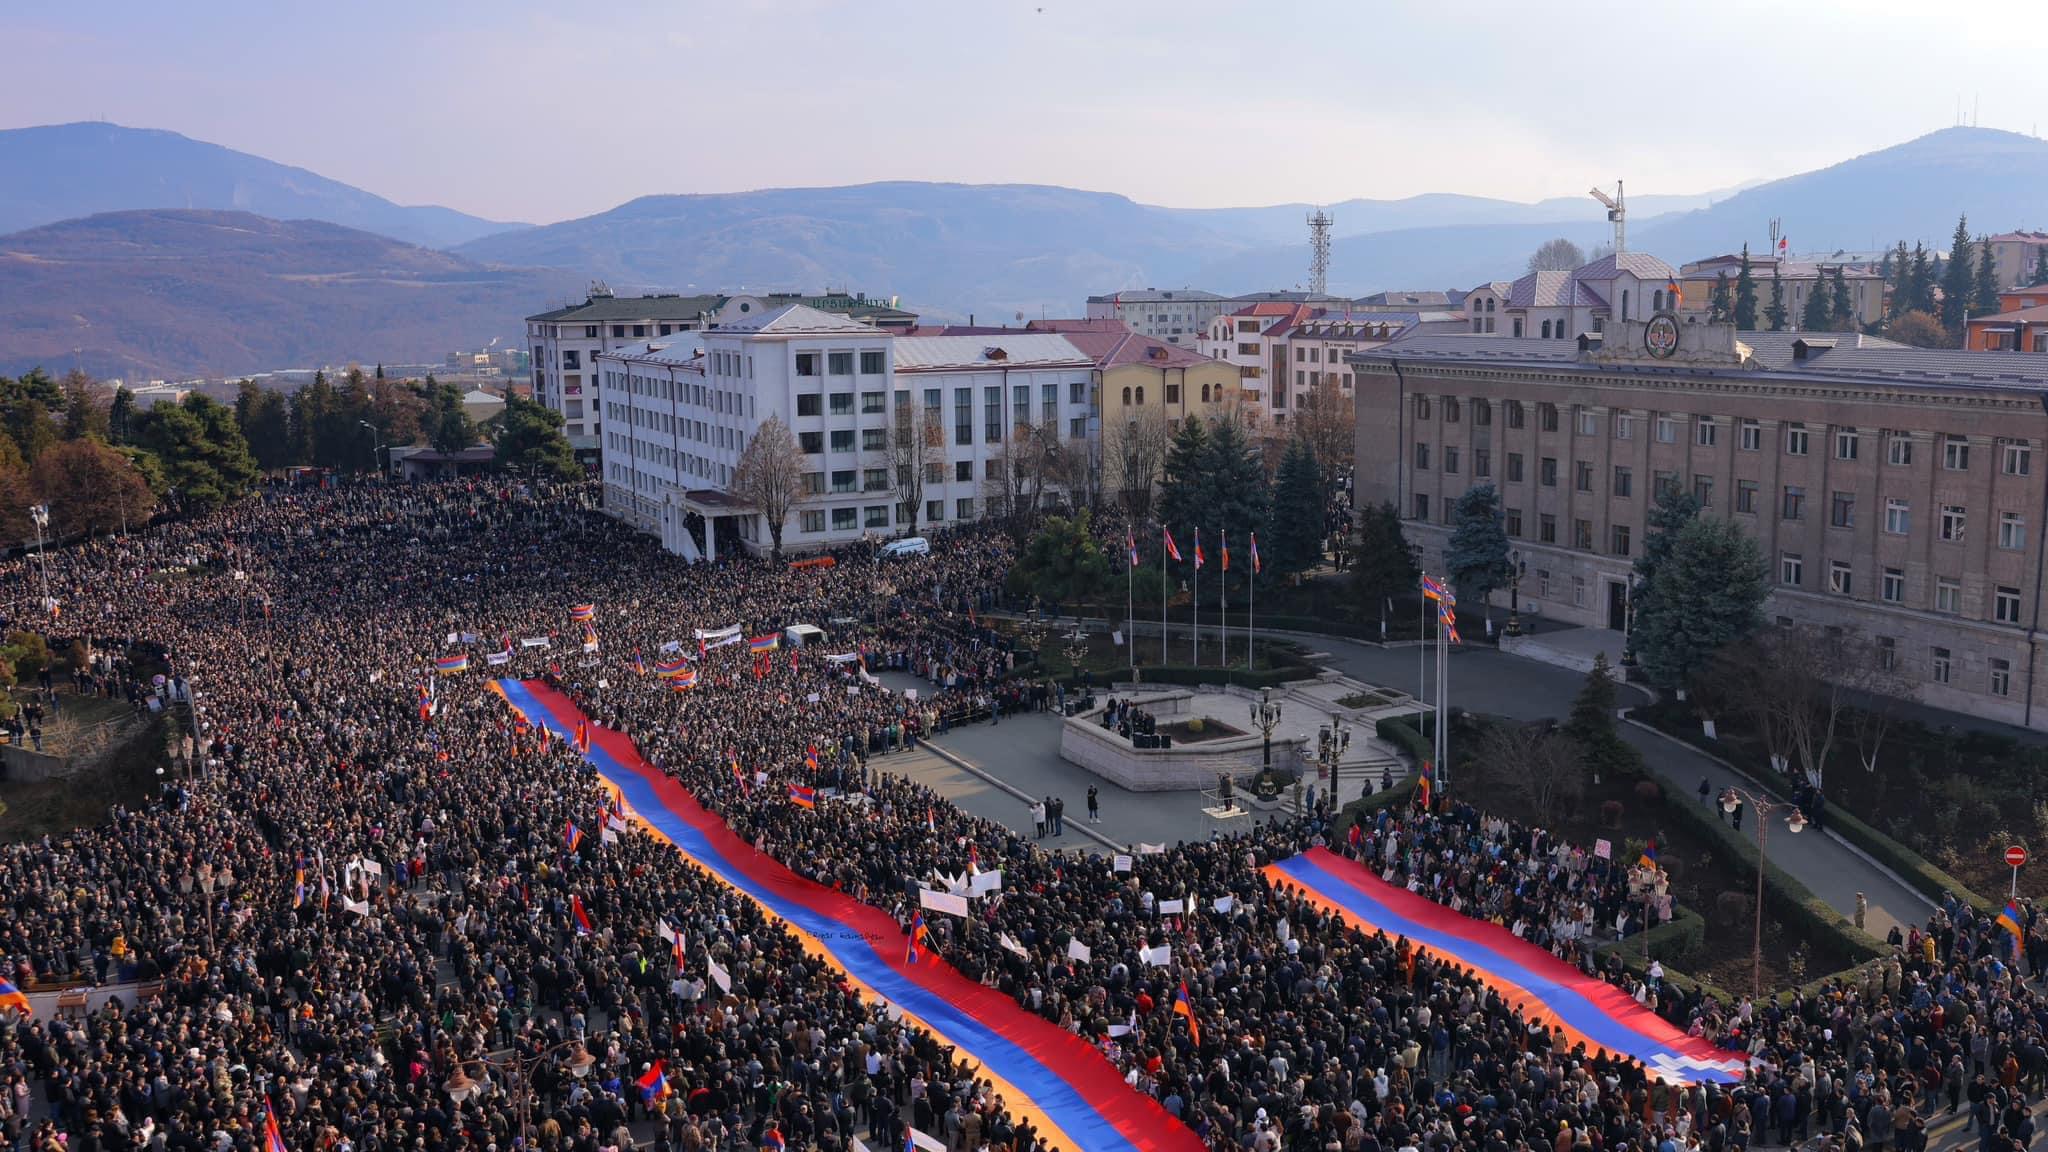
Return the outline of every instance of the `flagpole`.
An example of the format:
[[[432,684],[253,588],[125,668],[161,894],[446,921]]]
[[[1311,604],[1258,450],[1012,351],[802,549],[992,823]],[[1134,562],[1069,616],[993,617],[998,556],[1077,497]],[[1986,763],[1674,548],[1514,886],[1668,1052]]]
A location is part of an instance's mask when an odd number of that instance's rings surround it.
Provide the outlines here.
[[[1133,557],[1133,562],[1127,563],[1127,595],[1126,636],[1127,654],[1129,658],[1133,681],[1137,681],[1137,669],[1135,651],[1134,613],[1135,547],[1133,543],[1126,551]]]
[[[1449,788],[1449,775],[1446,757],[1447,731],[1446,703],[1448,682],[1447,667],[1447,657],[1449,642],[1449,630],[1444,627],[1440,618],[1438,635],[1436,738],[1435,745],[1436,756],[1437,786],[1444,789]]]
[[[1253,569],[1248,581],[1248,603],[1246,648],[1247,654],[1247,672],[1255,672],[1255,598],[1256,578],[1259,573],[1259,564],[1257,560],[1255,531],[1250,537]]]
[[[1167,603],[1170,597],[1170,580],[1168,570],[1168,552],[1163,542],[1170,538],[1168,529],[1162,526],[1162,637],[1161,662],[1162,669],[1169,664]]]
[[[1427,627],[1427,610],[1428,598],[1424,595],[1419,606],[1418,621],[1418,692],[1419,702],[1426,707],[1428,702],[1427,652],[1428,648]]]
[[[1227,530],[1219,530],[1223,562],[1219,572],[1219,621],[1220,625],[1219,642],[1219,668],[1228,668],[1227,629],[1227,601],[1228,589],[1227,584],[1228,566]]]
[[[1195,529],[1194,541],[1196,561],[1192,579],[1192,619],[1193,625],[1191,643],[1191,655],[1193,666],[1199,668],[1199,576],[1202,554],[1199,536],[1199,527]]]

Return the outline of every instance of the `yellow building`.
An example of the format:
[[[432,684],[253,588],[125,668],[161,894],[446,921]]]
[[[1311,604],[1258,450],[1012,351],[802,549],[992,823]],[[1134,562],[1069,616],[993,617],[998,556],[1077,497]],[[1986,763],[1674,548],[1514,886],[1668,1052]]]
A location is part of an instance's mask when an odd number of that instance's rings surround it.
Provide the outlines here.
[[[1105,434],[1150,412],[1162,415],[1170,429],[1192,414],[1216,418],[1241,413],[1238,367],[1153,338],[1137,334],[1117,320],[1042,320],[1029,323],[1029,330],[1058,333],[1095,362],[1095,385],[1100,421]]]

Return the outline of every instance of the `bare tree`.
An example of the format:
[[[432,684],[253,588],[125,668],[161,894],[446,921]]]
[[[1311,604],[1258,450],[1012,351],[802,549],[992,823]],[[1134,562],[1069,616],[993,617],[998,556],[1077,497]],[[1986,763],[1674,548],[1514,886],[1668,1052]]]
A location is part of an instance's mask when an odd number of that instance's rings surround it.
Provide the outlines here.
[[[1105,430],[1102,436],[1104,486],[1119,497],[1132,517],[1141,522],[1150,516],[1162,466],[1173,431],[1164,412],[1147,410],[1136,415],[1119,427]]]
[[[1907,683],[1875,644],[1844,632],[1799,625],[1767,629],[1741,646],[1727,658],[1723,682],[1734,681],[1745,710],[1762,731],[1775,768],[1789,774],[1794,761],[1808,786],[1823,788],[1826,769],[1840,742],[1848,740],[1867,769],[1871,769],[1892,721],[1892,704]]]
[[[942,483],[945,452],[944,428],[929,409],[920,407],[898,407],[895,423],[889,428],[886,449],[892,471],[895,492],[911,535],[916,534],[927,484]]]
[[[1326,374],[1302,399],[1294,418],[1296,433],[1304,439],[1315,458],[1320,472],[1326,502],[1335,493],[1344,473],[1351,465],[1355,457],[1356,435],[1355,407],[1352,398],[1345,395],[1337,382]]]
[[[805,461],[797,438],[779,416],[772,415],[763,421],[740,456],[729,487],[731,493],[750,505],[766,519],[771,539],[771,557],[776,560],[781,558],[784,527],[788,515],[803,499],[802,483]]]
[[[1573,812],[1584,794],[1587,772],[1585,756],[1577,741],[1546,724],[1501,723],[1490,729],[1483,742],[1481,756],[1488,767],[1489,778],[1517,792],[1530,807],[1541,824],[1550,825]]]
[[[1584,252],[1578,245],[1566,238],[1558,237],[1545,242],[1532,254],[1527,263],[1527,272],[1547,271],[1572,271],[1587,262]]]

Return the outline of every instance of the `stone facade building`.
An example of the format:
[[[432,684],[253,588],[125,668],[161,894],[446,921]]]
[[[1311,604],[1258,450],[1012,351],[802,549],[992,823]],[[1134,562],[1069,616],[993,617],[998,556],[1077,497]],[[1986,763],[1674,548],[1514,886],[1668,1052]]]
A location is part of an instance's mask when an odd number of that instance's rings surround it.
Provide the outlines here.
[[[1359,499],[1396,503],[1428,568],[1439,571],[1451,506],[1470,485],[1495,484],[1519,563],[1524,611],[1595,628],[1626,629],[1632,565],[1643,544],[1647,512],[1661,486],[1678,485],[1700,497],[1708,515],[1732,518],[1757,539],[1774,583],[1766,615],[1861,633],[1914,685],[1912,695],[1927,704],[2048,730],[2048,671],[2040,668],[2045,461],[2035,461],[2048,437],[2048,356],[1919,350],[1855,334],[1738,333],[1728,326],[1679,323],[1677,348],[1666,358],[1647,353],[1644,321],[1610,320],[1600,336],[1565,342],[1478,336],[1422,336],[1354,354]]]

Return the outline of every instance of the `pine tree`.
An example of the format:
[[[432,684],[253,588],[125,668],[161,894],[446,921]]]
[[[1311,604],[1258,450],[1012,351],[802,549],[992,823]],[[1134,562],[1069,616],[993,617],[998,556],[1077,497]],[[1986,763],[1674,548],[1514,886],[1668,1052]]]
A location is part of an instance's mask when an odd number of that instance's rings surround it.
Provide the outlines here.
[[[1715,286],[1710,297],[1710,323],[1720,324],[1729,322],[1732,312],[1731,286],[1725,270],[1717,273]]]
[[[1771,287],[1770,301],[1764,311],[1765,323],[1770,331],[1784,331],[1788,318],[1788,309],[1783,296],[1783,283],[1778,268],[1774,266]]]
[[[2043,244],[2037,251],[2037,258],[2030,286],[2037,286],[2048,283],[2048,244]]]
[[[1999,300],[2000,294],[1994,255],[1989,238],[1981,237],[1979,241],[1975,277],[1973,312],[1979,315],[1993,315],[2001,310]]]
[[[1923,243],[1916,242],[1911,268],[1909,305],[1900,311],[1914,310],[1931,313],[1934,309],[1933,293],[1935,278],[1932,261]]]
[[[1290,440],[1277,473],[1273,499],[1270,566],[1277,574],[1290,575],[1307,571],[1320,559],[1325,519],[1322,501],[1321,478],[1314,456],[1302,438],[1298,436]]]
[[[1352,575],[1356,592],[1368,618],[1382,614],[1388,600],[1410,594],[1415,590],[1419,576],[1416,547],[1406,539],[1399,512],[1390,501],[1361,508],[1357,517],[1358,529]]]
[[[1189,522],[1189,527],[1199,526],[1212,542],[1210,550],[1218,548],[1216,533],[1268,533],[1272,493],[1259,450],[1245,435],[1241,424],[1229,418],[1216,421],[1207,434],[1200,460],[1203,496],[1196,514],[1202,518]],[[1249,566],[1234,567],[1231,576],[1232,587],[1240,587],[1249,573]],[[1312,475],[1318,484],[1311,497],[1320,516],[1320,479]]]
[[[1831,327],[1837,332],[1855,332],[1860,328],[1854,294],[1847,282],[1844,267],[1838,266],[1833,270],[1832,285],[1832,306]]]
[[[1959,344],[1972,303],[1975,285],[1972,269],[1972,244],[1965,217],[1959,217],[1946,266],[1943,270],[1941,285],[1943,297],[1940,304],[1939,317],[1954,342]]]
[[[1802,312],[1800,327],[1804,332],[1823,332],[1829,330],[1833,312],[1833,291],[1826,274],[1823,269],[1817,275],[1809,290]]]
[[[1886,309],[1886,319],[1890,320],[1913,308],[1913,261],[1904,241],[1900,239],[1895,249],[1888,257],[1891,272],[1887,278],[1890,294]]]
[[[1584,767],[1598,777],[1626,777],[1640,774],[1642,767],[1641,753],[1621,738],[1616,723],[1616,685],[1604,653],[1596,653],[1593,667],[1574,702],[1564,729],[1582,750]]]
[[[1757,315],[1757,294],[1749,250],[1746,244],[1742,248],[1740,268],[1735,286],[1735,297],[1733,316],[1736,328],[1742,331],[1752,331],[1756,329]]]
[[[1461,603],[1481,605],[1490,621],[1490,593],[1512,579],[1513,572],[1498,493],[1493,485],[1485,484],[1468,489],[1455,503],[1452,514],[1452,532],[1445,551],[1444,564]]]
[[[1669,690],[1685,687],[1689,677],[1708,667],[1711,658],[1729,643],[1754,631],[1762,622],[1761,606],[1768,591],[1767,569],[1756,541],[1727,519],[1699,517],[1684,526],[1666,559],[1659,564],[1651,596],[1637,606],[1630,641],[1641,667],[1654,683]]]
[[[1196,526],[1202,524],[1210,511],[1203,479],[1203,469],[1209,446],[1206,422],[1197,416],[1183,421],[1168,447],[1162,473],[1159,506],[1161,521],[1169,531],[1177,531],[1183,538]]]

